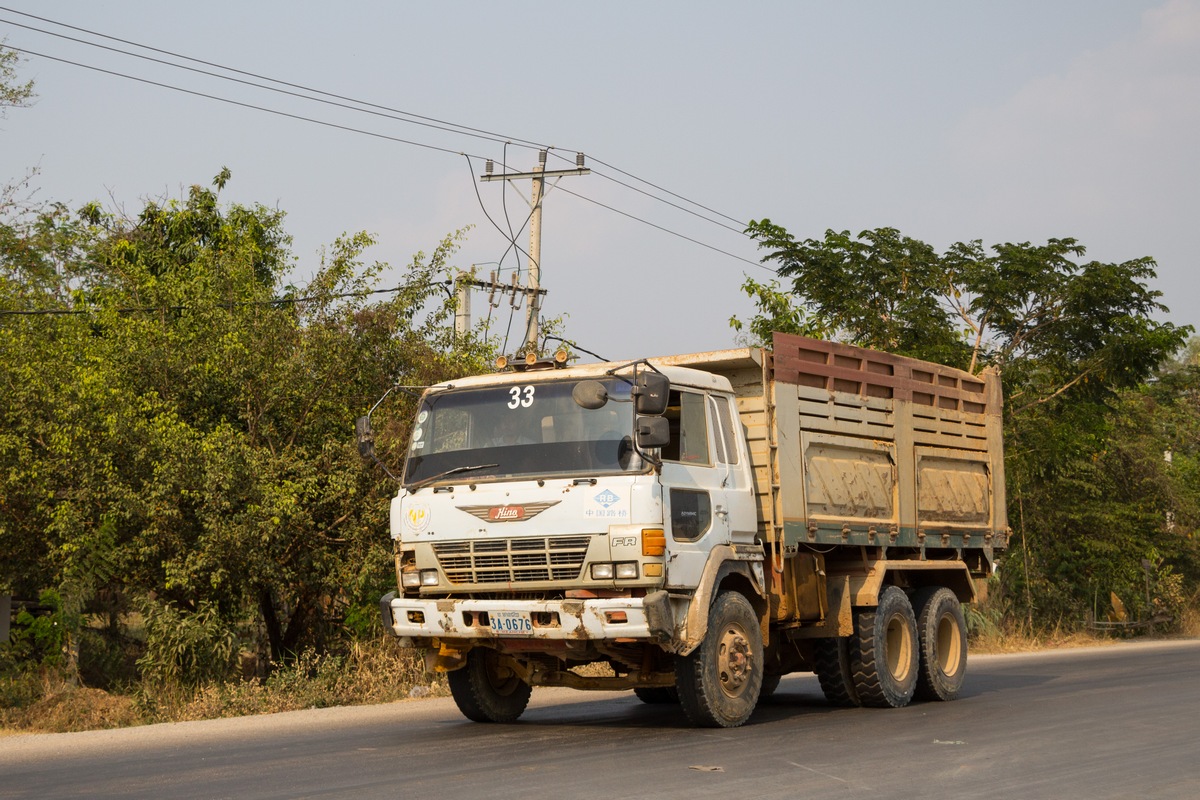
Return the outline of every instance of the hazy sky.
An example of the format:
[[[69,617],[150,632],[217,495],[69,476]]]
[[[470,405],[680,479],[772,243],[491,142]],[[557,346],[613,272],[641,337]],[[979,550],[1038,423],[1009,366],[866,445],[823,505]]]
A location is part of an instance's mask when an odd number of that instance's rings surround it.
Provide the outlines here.
[[[536,150],[317,104],[163,66],[18,27],[14,22],[122,48],[132,47],[22,16],[22,12],[203,60],[435,119],[556,147],[568,159],[582,149],[597,174],[567,178],[545,199],[542,274],[549,314],[568,314],[567,331],[584,347],[613,359],[731,347],[729,316],[752,311],[739,288],[745,275],[769,279],[740,223],[767,216],[801,238],[889,225],[940,248],[958,240],[1035,241],[1072,235],[1088,246],[1088,257],[1109,262],[1152,255],[1171,321],[1200,326],[1196,264],[1200,246],[1200,0],[1085,0],[988,3],[886,2],[332,3],[207,0],[203,3],[0,0],[0,36],[15,47],[246,103],[450,150],[443,152],[255,111],[29,55],[20,75],[36,80],[37,102],[0,120],[0,183],[38,166],[37,197],[78,206],[94,198],[135,213],[144,198],[178,197],[228,165],[234,175],[222,199],[284,209],[300,276],[311,274],[321,248],[346,231],[368,230],[380,240],[369,256],[399,268],[454,229],[474,225],[454,263],[493,270],[509,244],[484,215],[477,197],[503,228],[502,183],[476,183],[483,165],[455,153],[506,160],[513,171],[533,168]],[[702,220],[607,179],[636,183],[617,169],[709,208]],[[527,216],[528,181],[509,189],[506,208],[515,226]],[[508,305],[493,311],[493,331],[505,333]],[[503,263],[505,278],[525,260],[509,252]],[[485,297],[475,296],[474,313],[486,314]]]

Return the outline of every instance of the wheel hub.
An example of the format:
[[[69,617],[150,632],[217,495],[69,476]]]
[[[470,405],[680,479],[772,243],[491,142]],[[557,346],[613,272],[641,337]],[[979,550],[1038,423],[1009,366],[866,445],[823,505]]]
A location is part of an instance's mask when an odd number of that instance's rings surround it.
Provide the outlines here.
[[[734,697],[739,696],[746,688],[753,666],[750,643],[744,631],[737,627],[731,626],[725,630],[720,640],[718,651],[718,673],[722,690],[728,695]]]

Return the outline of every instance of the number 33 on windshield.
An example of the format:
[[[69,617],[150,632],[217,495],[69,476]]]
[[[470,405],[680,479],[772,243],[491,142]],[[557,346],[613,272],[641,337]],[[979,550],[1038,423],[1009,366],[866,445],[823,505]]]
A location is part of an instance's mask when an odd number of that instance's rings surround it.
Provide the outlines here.
[[[510,400],[507,404],[508,409],[515,409],[519,407],[523,407],[527,408],[532,405],[534,396],[534,385],[522,387],[514,387],[510,388]]]

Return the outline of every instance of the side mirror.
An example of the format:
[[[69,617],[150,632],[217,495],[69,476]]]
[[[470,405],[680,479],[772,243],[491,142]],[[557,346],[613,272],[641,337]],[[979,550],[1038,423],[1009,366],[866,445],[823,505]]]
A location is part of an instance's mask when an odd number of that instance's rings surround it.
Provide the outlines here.
[[[373,434],[370,421],[369,416],[361,416],[356,419],[356,435],[358,448],[360,455],[363,459],[368,461],[375,460],[375,452]]]
[[[635,407],[638,414],[656,416],[664,414],[667,408],[670,388],[669,380],[659,373],[648,370],[639,373],[633,392],[636,398],[636,403]]]
[[[609,398],[607,389],[602,382],[595,380],[584,380],[576,384],[572,391],[572,396],[577,405],[585,409],[594,410],[601,408],[607,403]]]
[[[670,429],[668,420],[662,416],[639,416],[636,421],[636,436],[637,444],[640,449],[647,449],[663,447],[670,443]]]

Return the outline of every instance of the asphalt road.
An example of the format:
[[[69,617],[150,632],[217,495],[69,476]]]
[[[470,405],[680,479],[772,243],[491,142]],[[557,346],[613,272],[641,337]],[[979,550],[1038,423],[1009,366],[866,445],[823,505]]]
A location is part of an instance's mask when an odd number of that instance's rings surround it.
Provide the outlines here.
[[[812,675],[789,677],[743,729],[691,730],[676,708],[642,705],[629,693],[590,694],[565,690],[535,690],[531,706],[519,723],[506,726],[467,723],[447,698],[365,707],[314,710],[256,717],[75,734],[13,736],[0,739],[0,797],[411,798],[761,798],[1200,798],[1200,640],[972,658],[964,696],[953,703],[919,703],[900,710],[836,709],[827,706]]]

